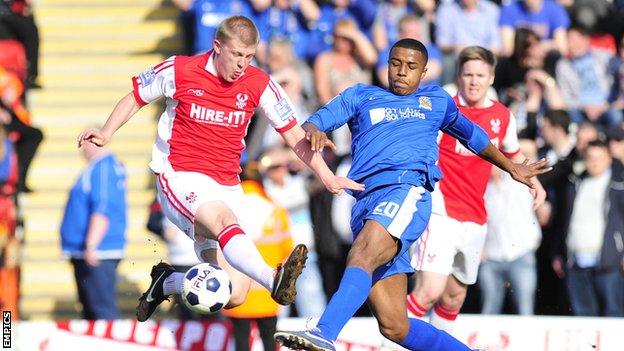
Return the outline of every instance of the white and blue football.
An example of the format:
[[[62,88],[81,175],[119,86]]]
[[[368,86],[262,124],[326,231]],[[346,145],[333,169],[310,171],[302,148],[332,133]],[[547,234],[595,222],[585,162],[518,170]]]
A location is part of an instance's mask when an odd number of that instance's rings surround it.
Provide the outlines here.
[[[183,303],[194,311],[201,314],[210,314],[218,312],[228,303],[231,296],[232,288],[231,282],[226,272],[216,265],[208,263],[201,263],[192,267],[185,273],[181,295]]]

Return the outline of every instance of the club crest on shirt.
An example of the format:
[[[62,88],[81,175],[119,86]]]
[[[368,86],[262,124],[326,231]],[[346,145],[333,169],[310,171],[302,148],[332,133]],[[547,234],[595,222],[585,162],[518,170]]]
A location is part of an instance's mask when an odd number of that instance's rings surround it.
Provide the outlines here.
[[[197,197],[197,196],[194,192],[190,192],[185,198],[188,203],[192,204],[196,201]]]
[[[243,93],[238,93],[236,96],[236,101],[237,99],[236,106],[240,109],[244,109],[246,106],[249,97],[247,94]]]
[[[156,73],[155,72],[153,68],[151,68],[139,74],[140,81],[141,87],[145,87],[149,85],[154,81]]]
[[[495,118],[490,120],[490,124],[492,132],[499,134],[501,127],[501,121],[499,118]]]
[[[427,96],[420,96],[419,99],[419,108],[422,108],[431,111],[432,109],[432,104],[430,98]]]

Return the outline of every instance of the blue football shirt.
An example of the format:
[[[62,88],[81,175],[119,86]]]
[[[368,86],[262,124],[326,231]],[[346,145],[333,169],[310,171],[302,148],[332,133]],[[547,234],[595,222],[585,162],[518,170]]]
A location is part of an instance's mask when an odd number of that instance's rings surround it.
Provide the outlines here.
[[[351,150],[353,161],[348,177],[358,182],[364,183],[366,191],[354,194],[357,199],[372,190],[384,185],[405,183],[424,187],[432,191],[436,182],[443,177],[436,164],[438,157],[437,137],[440,130],[452,135],[473,152],[479,153],[488,145],[489,139],[484,131],[461,114],[451,96],[438,86],[423,87],[411,95],[401,96],[379,87],[359,84],[345,90],[309,118],[308,122],[313,124],[321,131],[330,132],[347,123],[352,135]]]
[[[106,216],[109,220],[109,226],[105,235],[97,248],[100,258],[122,258],[126,240],[127,203],[126,198],[126,173],[123,164],[119,163],[113,155],[109,153],[91,162],[87,168],[83,171],[70,191],[60,229],[62,249],[67,254],[73,257],[82,257],[90,220],[92,214],[96,213]]]

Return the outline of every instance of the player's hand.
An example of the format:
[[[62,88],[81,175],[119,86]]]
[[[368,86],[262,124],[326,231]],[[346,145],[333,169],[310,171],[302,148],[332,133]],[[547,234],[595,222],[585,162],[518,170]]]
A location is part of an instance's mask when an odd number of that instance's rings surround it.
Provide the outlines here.
[[[528,186],[530,189],[535,189],[532,178],[536,176],[550,171],[553,168],[548,166],[548,161],[544,158],[536,162],[528,164],[528,159],[521,163],[515,163],[513,168],[510,173],[513,179]]]
[[[317,130],[313,131],[306,131],[306,138],[311,144],[311,150],[314,152],[322,152],[325,147],[328,147],[335,151],[336,150],[336,146],[327,136],[324,132]]]
[[[364,185],[356,182],[348,178],[344,177],[339,177],[334,175],[327,180],[323,180],[323,182],[328,191],[334,194],[338,195],[342,195],[346,189],[357,191],[362,191],[365,189]]]
[[[539,207],[543,205],[546,199],[546,192],[542,185],[536,177],[534,177],[530,179],[533,186],[533,187],[529,189],[531,194],[533,197],[533,210],[536,211]]]
[[[77,139],[78,147],[81,147],[85,142],[89,142],[97,146],[101,147],[107,144],[110,140],[110,136],[106,135],[101,129],[94,128],[90,128],[79,135]]]

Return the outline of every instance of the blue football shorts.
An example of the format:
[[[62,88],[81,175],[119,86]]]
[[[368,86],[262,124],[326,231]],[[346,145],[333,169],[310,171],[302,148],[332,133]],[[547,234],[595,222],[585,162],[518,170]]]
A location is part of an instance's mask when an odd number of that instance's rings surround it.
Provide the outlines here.
[[[362,229],[367,220],[374,220],[380,224],[394,237],[400,240],[399,251],[393,260],[375,270],[372,277],[374,282],[396,274],[407,273],[413,273],[414,269],[410,266],[409,248],[420,236],[427,226],[431,213],[431,193],[421,186],[416,186],[409,184],[394,184],[374,190],[358,200],[352,208],[351,224],[354,240]]]

